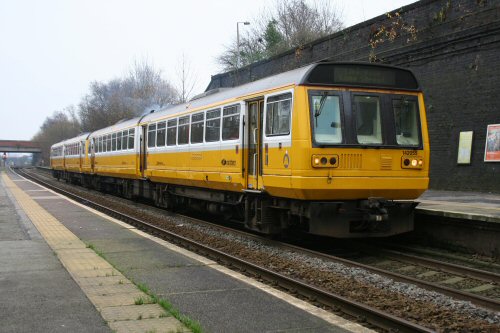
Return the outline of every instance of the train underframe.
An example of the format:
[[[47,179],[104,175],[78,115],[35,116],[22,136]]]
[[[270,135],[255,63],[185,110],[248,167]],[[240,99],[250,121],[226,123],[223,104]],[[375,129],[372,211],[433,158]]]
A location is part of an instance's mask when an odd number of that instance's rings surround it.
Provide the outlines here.
[[[53,170],[53,177],[72,183],[121,196],[130,199],[140,198],[153,201],[157,206],[172,210],[186,209],[209,213],[227,220],[237,220],[243,222],[246,228],[265,234],[278,235],[288,230],[295,229],[317,235],[341,238],[384,237],[413,231],[413,213],[416,205],[415,201],[386,200],[382,198],[370,198],[354,200],[320,201],[308,201],[274,197],[264,194],[248,192],[242,193],[223,191],[161,183],[155,183],[148,180],[139,180],[110,177]]]

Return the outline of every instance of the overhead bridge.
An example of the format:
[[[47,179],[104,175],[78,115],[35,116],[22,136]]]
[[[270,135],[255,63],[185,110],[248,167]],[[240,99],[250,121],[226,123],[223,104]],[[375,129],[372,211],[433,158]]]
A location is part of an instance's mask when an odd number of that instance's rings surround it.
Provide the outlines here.
[[[5,153],[41,153],[41,148],[40,143],[32,141],[25,141],[5,140],[0,140],[0,152]]]

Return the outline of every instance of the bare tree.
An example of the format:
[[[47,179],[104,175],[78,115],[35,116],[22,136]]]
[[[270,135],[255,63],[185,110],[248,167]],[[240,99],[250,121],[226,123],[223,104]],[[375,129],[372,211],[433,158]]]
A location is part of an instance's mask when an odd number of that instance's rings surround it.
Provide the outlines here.
[[[90,89],[90,93],[83,98],[79,105],[79,114],[83,129],[87,131],[92,131],[115,123],[120,120],[135,117],[150,109],[157,109],[173,103],[177,101],[177,93],[175,89],[167,80],[163,78],[160,70],[156,69],[146,61],[134,62],[134,64],[125,78],[112,80],[106,83],[96,82],[91,83]]]
[[[260,15],[252,20],[252,29],[240,38],[240,65],[244,66],[263,59],[273,56],[290,49],[300,47],[307,43],[319,38],[326,36],[342,29],[343,25],[341,17],[343,12],[328,0],[316,0],[311,4],[303,0],[276,0],[273,8],[265,8]],[[217,59],[223,70],[236,70],[237,46],[234,41]]]
[[[73,105],[62,111],[58,111],[46,119],[33,139],[41,143],[43,152],[41,157],[48,161],[50,146],[55,143],[75,136],[81,132],[90,132],[114,124],[120,120],[135,117],[152,108],[156,109],[178,101],[177,93],[173,86],[163,77],[161,71],[157,69],[146,61],[135,62],[125,78],[116,78],[105,83],[95,81],[90,84],[90,92],[81,99],[77,110]]]
[[[174,87],[167,80],[163,78],[161,70],[157,69],[151,64],[145,60],[137,61],[129,72],[129,76],[125,80],[132,85],[132,97],[141,100],[145,107],[149,105],[156,105],[159,107],[174,103],[177,98],[177,93]]]
[[[191,63],[184,53],[183,53],[181,57],[178,62],[176,74],[177,74],[177,83],[176,87],[178,94],[178,103],[185,103],[190,99],[197,81],[197,76],[191,67]]]
[[[42,151],[42,159],[45,161],[49,161],[50,152],[50,148],[53,144],[75,136],[79,134],[81,129],[80,124],[76,115],[76,110],[74,106],[70,106],[61,111],[57,111],[51,116],[46,118],[39,130],[34,136],[32,140],[40,143]]]

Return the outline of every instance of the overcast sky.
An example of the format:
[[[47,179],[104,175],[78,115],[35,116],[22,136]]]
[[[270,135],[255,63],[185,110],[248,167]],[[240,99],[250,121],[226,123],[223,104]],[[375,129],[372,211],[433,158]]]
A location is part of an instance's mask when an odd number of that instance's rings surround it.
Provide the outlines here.
[[[30,140],[47,116],[70,105],[77,105],[83,96],[88,93],[89,82],[104,81],[123,76],[135,61],[147,60],[164,73],[166,78],[175,83],[177,66],[183,53],[190,62],[192,70],[197,73],[197,88],[195,93],[203,92],[210,80],[210,76],[219,73],[220,69],[215,59],[236,35],[236,22],[250,20],[266,7],[272,6],[275,0],[186,0],[180,1],[152,0],[0,0],[0,139]],[[343,21],[347,27],[416,1],[414,0],[331,0],[343,13]],[[241,32],[247,27],[240,26]]]

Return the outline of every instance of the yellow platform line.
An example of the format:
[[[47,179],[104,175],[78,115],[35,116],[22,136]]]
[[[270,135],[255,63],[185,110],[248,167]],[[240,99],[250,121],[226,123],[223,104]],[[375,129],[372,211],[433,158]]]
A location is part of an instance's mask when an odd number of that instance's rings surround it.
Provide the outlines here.
[[[112,330],[119,333],[138,332],[191,332],[186,327],[157,304],[147,304],[150,299],[148,295],[140,290],[110,264],[85,245],[82,241],[28,195],[19,188],[6,174],[2,173],[3,182],[7,190],[11,192],[23,210],[55,253],[60,261],[96,308]],[[141,298],[146,304],[136,305]]]

